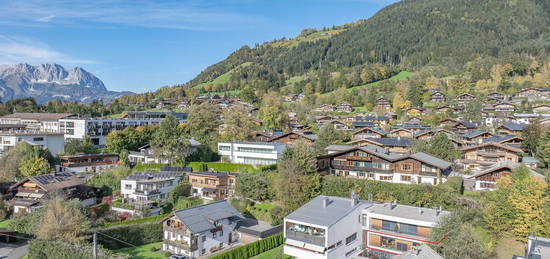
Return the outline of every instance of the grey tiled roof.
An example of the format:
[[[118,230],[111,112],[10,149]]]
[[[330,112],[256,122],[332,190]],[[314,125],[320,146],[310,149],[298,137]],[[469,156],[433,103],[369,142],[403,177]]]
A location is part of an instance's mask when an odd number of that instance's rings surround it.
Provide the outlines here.
[[[314,198],[287,216],[285,219],[294,221],[303,222],[320,226],[329,227],[336,223],[345,216],[359,208],[367,205],[368,203],[361,201],[355,205],[352,205],[352,200],[349,198],[322,196],[322,195]],[[329,199],[328,206],[324,208],[324,199]]]
[[[472,131],[471,131],[461,135],[464,138],[472,138],[489,132],[485,131],[486,130],[474,130]]]
[[[237,221],[244,218],[235,208],[230,205],[228,201],[224,200],[186,209],[175,211],[174,214],[194,233],[198,233],[209,230],[215,227],[213,222],[218,220],[230,218]]]
[[[510,130],[515,131],[522,131],[523,129],[526,125],[522,124],[512,123],[506,123],[500,126]]]
[[[496,136],[495,136],[483,139],[483,142],[499,142],[511,139],[517,137],[513,135],[498,135]]]
[[[436,167],[440,169],[445,169],[450,168],[452,164],[451,163],[446,161],[430,155],[422,152],[412,154],[408,157],[411,157],[422,162]]]
[[[384,146],[401,147],[409,147],[413,144],[413,140],[412,139],[400,138],[366,138],[369,140]]]

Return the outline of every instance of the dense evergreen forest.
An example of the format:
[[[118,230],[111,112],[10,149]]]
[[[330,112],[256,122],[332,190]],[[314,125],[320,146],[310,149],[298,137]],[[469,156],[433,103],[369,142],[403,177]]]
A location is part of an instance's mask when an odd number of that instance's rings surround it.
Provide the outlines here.
[[[543,64],[547,62],[550,49],[550,0],[402,0],[383,9],[369,19],[330,28],[316,29],[304,29],[298,37],[291,39],[284,38],[251,47],[244,46],[230,55],[224,60],[207,68],[194,79],[184,84],[162,88],[153,93],[135,95],[119,98],[120,104],[143,103],[154,99],[178,98],[208,92],[225,92],[238,93],[244,100],[255,101],[269,90],[278,90],[283,93],[304,93],[309,92],[321,94],[337,90],[342,87],[348,88],[388,78],[402,71],[420,71],[429,69],[428,77],[434,76],[439,79],[451,76],[462,77],[467,73],[465,82],[475,86],[479,80],[489,79],[492,67],[499,64],[513,67],[505,72],[511,76],[518,75],[525,76],[533,63]]]

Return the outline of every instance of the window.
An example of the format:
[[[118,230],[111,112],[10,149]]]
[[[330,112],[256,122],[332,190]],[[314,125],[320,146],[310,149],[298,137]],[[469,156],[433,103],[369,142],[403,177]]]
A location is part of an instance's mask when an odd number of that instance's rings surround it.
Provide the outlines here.
[[[239,147],[238,146],[237,151],[241,152],[258,153],[271,153],[275,151],[272,149],[261,148],[243,147]]]
[[[125,189],[132,189],[132,185],[130,184],[126,184],[125,187]]]
[[[231,147],[229,146],[224,146],[220,145],[219,147],[218,145],[218,150],[221,151],[230,151]]]
[[[402,164],[402,170],[405,171],[412,171],[412,165],[410,164]]]
[[[44,138],[42,137],[37,137],[33,138],[33,141],[44,141]]]
[[[213,238],[216,238],[217,232],[213,232]]]
[[[382,229],[390,231],[396,231],[397,229],[397,225],[396,223],[391,221],[387,221],[383,220],[382,225]]]
[[[480,184],[481,189],[482,188],[492,188],[494,187],[494,183],[482,182]]]
[[[205,242],[206,240],[206,236],[202,236],[202,242]]]
[[[380,176],[379,180],[380,179],[382,181],[392,181],[393,177],[394,176]]]
[[[358,248],[353,248],[353,249],[347,252],[346,252],[345,256],[347,257],[354,253],[357,249]]]
[[[417,226],[415,225],[413,225],[401,223],[400,226],[400,232],[402,233],[414,235],[417,235]]]
[[[375,178],[375,174],[373,173],[368,173],[368,177],[374,179]]]
[[[408,251],[408,245],[405,243],[403,243],[397,242],[396,248],[398,249],[396,250],[403,251]]]
[[[402,181],[411,181],[411,176],[406,175],[402,175],[400,176],[401,180]]]
[[[201,251],[201,255],[204,255],[206,253],[206,249],[203,248]]]
[[[346,245],[347,245],[356,240],[357,238],[357,233],[355,233],[346,238]]]

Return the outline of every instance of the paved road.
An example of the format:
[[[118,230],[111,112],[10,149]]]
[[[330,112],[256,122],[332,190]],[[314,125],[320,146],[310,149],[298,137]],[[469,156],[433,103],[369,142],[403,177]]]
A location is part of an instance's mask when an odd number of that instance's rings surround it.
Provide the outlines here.
[[[20,242],[22,243],[12,244],[0,243],[0,259],[17,259],[22,257],[28,253],[28,244],[25,242]]]

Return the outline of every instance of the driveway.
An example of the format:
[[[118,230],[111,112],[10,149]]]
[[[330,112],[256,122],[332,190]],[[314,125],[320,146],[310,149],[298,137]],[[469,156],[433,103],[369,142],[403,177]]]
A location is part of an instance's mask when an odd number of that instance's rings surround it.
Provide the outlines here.
[[[24,242],[20,242],[12,244],[2,243],[0,243],[0,259],[17,259],[22,257],[28,253],[28,245],[26,241]]]

